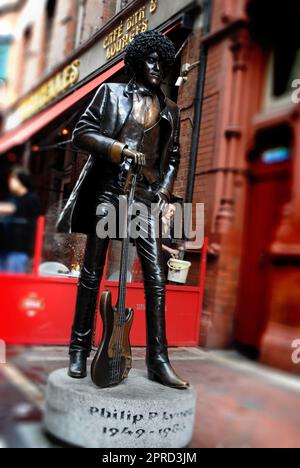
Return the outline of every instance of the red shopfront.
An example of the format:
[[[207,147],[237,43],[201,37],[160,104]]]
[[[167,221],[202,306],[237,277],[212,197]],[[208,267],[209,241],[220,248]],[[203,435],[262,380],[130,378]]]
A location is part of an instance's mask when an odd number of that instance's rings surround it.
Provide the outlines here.
[[[0,336],[7,344],[42,345],[67,345],[69,339],[76,299],[77,278],[65,277],[53,277],[41,276],[39,272],[42,259],[42,255],[44,231],[44,218],[40,218],[38,226],[33,271],[30,275],[0,275],[0,308],[1,312],[0,331]],[[206,264],[207,241],[206,239],[201,253],[199,257],[199,265],[194,265],[199,273],[199,284],[195,286],[167,286],[167,310],[168,338],[171,346],[198,346],[200,338],[200,325]],[[128,286],[127,304],[135,309],[135,319],[131,337],[133,346],[144,346],[146,342],[145,329],[145,308],[143,284],[139,282],[130,282]],[[108,289],[112,291],[115,301],[117,297],[118,282],[107,279],[108,261],[101,288],[101,292]],[[101,321],[100,318],[97,322],[97,340],[101,334]]]
[[[51,234],[45,230],[45,218],[41,218],[38,223],[32,272],[27,275],[18,276],[0,275],[0,338],[8,344],[17,344],[64,345],[68,344],[75,306],[78,277],[67,273],[56,277],[41,273],[45,261],[44,254],[46,241],[51,243]],[[170,346],[198,346],[200,341],[200,327],[206,264],[207,238],[203,245],[199,245],[187,254],[192,264],[192,271],[186,286],[167,285],[167,310],[168,338]],[[16,146],[24,144],[70,109],[74,107],[106,81],[111,80],[124,69],[124,62],[115,60],[112,65],[97,76],[77,88],[65,97],[26,122],[0,139],[1,154]],[[145,328],[145,306],[143,284],[139,275],[133,274],[128,285],[127,304],[135,309],[135,319],[131,338],[133,346],[144,346],[146,341]],[[114,301],[117,297],[118,287],[116,271],[111,271],[111,254],[109,252],[104,279],[101,286],[101,292],[109,288],[113,293]],[[177,16],[173,22],[168,21],[167,27],[160,29],[168,35],[181,30],[184,19]],[[97,320],[97,340],[101,333],[101,320]],[[114,251],[116,246],[112,245],[110,251]],[[57,262],[61,258],[55,258]]]

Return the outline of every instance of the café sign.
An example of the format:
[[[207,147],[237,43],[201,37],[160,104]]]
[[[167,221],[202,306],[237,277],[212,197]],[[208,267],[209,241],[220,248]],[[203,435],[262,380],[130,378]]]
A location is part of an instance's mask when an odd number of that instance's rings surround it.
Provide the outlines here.
[[[34,92],[23,100],[18,107],[15,112],[12,113],[8,120],[8,126],[14,127],[15,125],[23,122],[44,108],[50,103],[78,82],[80,74],[80,60],[74,60],[74,61],[41,86]]]
[[[121,21],[119,25],[104,39],[103,45],[106,55],[106,60],[110,60],[123,51],[132,40],[139,34],[145,32],[149,29],[149,21],[148,16],[156,14],[158,7],[158,0],[151,0],[148,4],[143,6],[125,21]]]
[[[126,47],[139,33],[158,28],[171,18],[180,12],[188,9],[195,5],[195,0],[146,0],[144,4],[129,16],[125,17],[114,26],[110,33],[105,36],[99,36],[98,40],[90,47],[82,51],[78,50],[78,54],[75,60],[54,76],[41,85],[38,89],[34,91],[23,99],[18,106],[7,115],[4,122],[4,131],[10,131],[16,128],[25,121],[49,106],[53,102],[64,95],[71,90],[76,83],[88,80],[90,76],[95,76],[95,72],[100,75],[103,69],[109,66],[110,61],[116,60]]]

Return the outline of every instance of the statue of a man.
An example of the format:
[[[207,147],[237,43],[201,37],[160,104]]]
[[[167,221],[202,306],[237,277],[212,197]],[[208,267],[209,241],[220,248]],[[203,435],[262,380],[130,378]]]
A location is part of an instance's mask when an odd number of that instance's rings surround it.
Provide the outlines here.
[[[109,203],[118,208],[120,196],[124,194],[120,169],[125,158],[131,158],[135,164],[141,168],[136,195],[138,202],[155,203],[162,213],[170,202],[180,162],[180,112],[178,106],[164,95],[160,87],[164,77],[175,63],[175,48],[172,42],[161,33],[150,31],[137,36],[126,50],[125,63],[131,79],[129,84],[106,83],[100,87],[91,103],[74,130],[73,141],[75,146],[92,154],[91,155],[59,220],[59,230],[63,231],[84,233],[88,235],[84,262],[78,287],[77,302],[70,347],[70,360],[69,375],[74,378],[83,378],[87,376],[86,363],[91,351],[95,313],[100,284],[103,274],[109,240],[97,237],[96,227],[102,215],[99,206]],[[166,281],[162,250],[162,239],[158,235],[144,236],[142,232],[135,243],[142,266],[144,279],[146,303],[147,343],[146,363],[148,368],[149,378],[169,387],[180,389],[189,389],[189,384],[178,376],[169,363],[165,316]],[[157,217],[149,215],[150,232],[156,232]]]

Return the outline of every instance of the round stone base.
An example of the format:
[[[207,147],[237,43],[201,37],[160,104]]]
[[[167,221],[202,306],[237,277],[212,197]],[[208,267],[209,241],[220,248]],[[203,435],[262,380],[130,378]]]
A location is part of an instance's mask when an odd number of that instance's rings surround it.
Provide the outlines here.
[[[68,377],[66,368],[54,372],[49,377],[46,395],[46,406],[44,422],[45,428],[50,434],[66,443],[80,447],[89,448],[183,448],[188,447],[192,439],[195,418],[196,400],[196,393],[195,389],[185,390],[177,390],[165,387],[148,379],[145,371],[132,370],[127,380],[118,387],[107,389],[100,389],[95,386],[89,377],[83,380],[75,380]]]

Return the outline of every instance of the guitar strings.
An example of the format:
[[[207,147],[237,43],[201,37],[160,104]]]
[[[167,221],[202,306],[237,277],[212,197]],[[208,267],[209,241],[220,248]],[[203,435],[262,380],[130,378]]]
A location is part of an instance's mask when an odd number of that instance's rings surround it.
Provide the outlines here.
[[[117,352],[115,353],[115,357],[113,361],[113,368],[112,375],[113,373],[113,378],[117,379],[122,378],[121,373],[121,362],[122,352],[121,345],[123,341],[124,337],[124,327],[126,323],[126,306],[125,302],[126,296],[127,272],[128,261],[129,247],[129,231],[130,223],[129,219],[131,215],[131,209],[134,201],[134,197],[135,189],[137,178],[137,174],[133,174],[132,184],[130,194],[128,205],[127,216],[127,225],[126,238],[124,246],[124,250],[122,253],[121,278],[125,278],[125,285],[121,288],[120,295],[117,308],[119,309],[121,305],[121,311],[119,310],[118,322],[117,343]]]
[[[118,337],[117,344],[118,342],[117,353],[117,364],[116,369],[117,377],[121,379],[121,358],[122,354],[121,349],[121,344],[123,340],[124,334],[124,326],[126,322],[126,307],[125,303],[126,293],[127,271],[129,244],[128,246],[129,236],[129,222],[130,212],[131,206],[133,202],[133,196],[135,184],[135,176],[133,176],[132,185],[128,207],[127,223],[126,240],[124,245],[124,249],[122,261],[122,269],[121,273],[123,278],[125,278],[125,285],[122,286],[120,297],[120,301],[117,307],[121,306],[121,310],[118,317]]]
[[[120,350],[119,348],[121,344],[121,315],[124,313],[123,310],[124,294],[123,285],[121,287],[117,307],[118,311],[117,324],[117,348],[114,355],[114,372],[113,374],[115,379],[120,378],[121,368],[120,360],[121,356]],[[120,279],[124,278],[125,272],[125,263],[127,252],[126,246],[128,246],[123,243],[122,256],[120,276]],[[128,224],[128,219],[129,213],[127,219],[127,226]],[[128,232],[126,232],[126,236],[128,236]],[[122,309],[119,311],[121,305]],[[127,245],[127,237],[126,239],[126,243]]]

